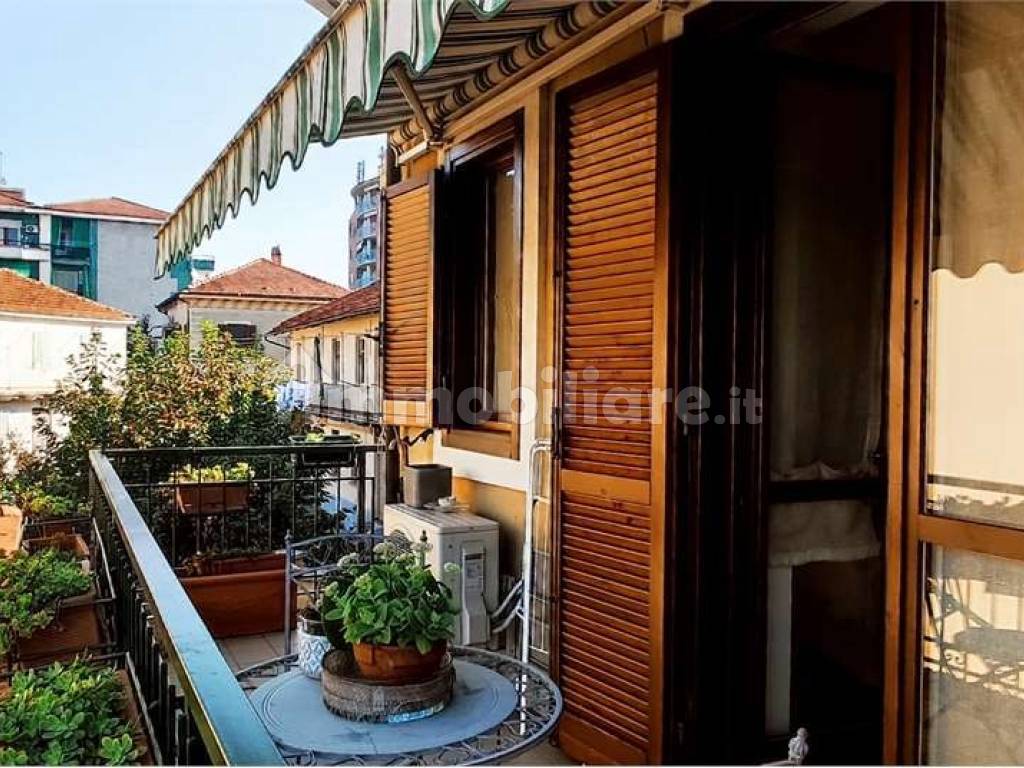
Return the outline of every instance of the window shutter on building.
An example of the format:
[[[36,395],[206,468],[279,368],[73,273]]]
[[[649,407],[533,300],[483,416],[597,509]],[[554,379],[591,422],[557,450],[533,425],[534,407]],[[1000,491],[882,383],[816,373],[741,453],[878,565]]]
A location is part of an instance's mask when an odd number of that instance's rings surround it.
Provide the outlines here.
[[[383,385],[383,416],[386,424],[430,427],[435,424],[435,407],[430,394],[435,384],[435,315],[434,298],[436,215],[439,171],[424,176],[400,182],[384,189],[381,197],[381,273]]]
[[[664,344],[664,251],[658,231],[658,73],[653,71],[601,90],[566,99],[560,114],[562,183],[560,364],[562,421],[559,465],[556,668],[566,707],[560,733],[561,744],[573,758],[594,762],[657,763],[659,759],[661,688],[660,595],[663,499],[663,427],[652,421],[651,389],[665,385],[655,339]],[[620,392],[608,414],[606,394]]]

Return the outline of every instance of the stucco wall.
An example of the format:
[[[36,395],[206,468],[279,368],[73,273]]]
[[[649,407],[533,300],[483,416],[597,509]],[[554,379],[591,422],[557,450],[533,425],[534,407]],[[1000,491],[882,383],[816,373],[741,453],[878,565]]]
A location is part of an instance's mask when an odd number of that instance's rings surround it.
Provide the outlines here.
[[[31,444],[32,424],[31,409],[41,397],[54,391],[58,382],[68,375],[67,357],[75,355],[94,330],[100,333],[109,351],[123,356],[126,348],[126,325],[98,324],[87,321],[52,318],[35,318],[0,315],[0,394],[0,431],[12,433],[17,440],[27,447]],[[0,439],[5,439],[9,435],[1,434]]]
[[[154,326],[165,325],[166,317],[156,310],[156,304],[170,296],[177,288],[176,280],[168,275],[154,280],[154,268],[156,249],[155,233],[158,227],[154,224],[133,223],[99,220],[97,224],[98,267],[97,301],[115,307],[138,317],[148,315]]]
[[[285,364],[288,362],[287,337],[275,336],[270,338],[278,344],[265,340],[265,334],[286,319],[314,305],[284,310],[268,310],[249,308],[235,308],[205,307],[192,305],[189,310],[188,326],[192,343],[196,345],[201,337],[201,326],[204,321],[210,321],[217,325],[227,323],[255,323],[257,331],[257,337],[267,355]]]

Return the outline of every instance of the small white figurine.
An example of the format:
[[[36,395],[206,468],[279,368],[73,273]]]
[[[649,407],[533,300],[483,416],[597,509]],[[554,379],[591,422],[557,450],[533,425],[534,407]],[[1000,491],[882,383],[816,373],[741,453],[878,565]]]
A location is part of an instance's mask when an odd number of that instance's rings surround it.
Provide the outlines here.
[[[802,765],[808,753],[809,749],[807,741],[808,733],[806,729],[802,727],[797,730],[796,734],[788,743],[788,764],[798,766]]]

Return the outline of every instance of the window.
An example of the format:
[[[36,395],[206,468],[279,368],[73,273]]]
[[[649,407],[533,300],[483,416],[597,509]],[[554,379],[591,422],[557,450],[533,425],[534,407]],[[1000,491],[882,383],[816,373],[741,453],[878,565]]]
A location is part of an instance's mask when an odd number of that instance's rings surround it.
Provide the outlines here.
[[[49,410],[41,407],[32,407],[32,418],[31,449],[33,453],[45,450],[46,446],[46,433],[52,426],[52,418]]]
[[[454,407],[450,415],[451,431],[444,444],[511,457],[517,456],[518,435],[512,408],[512,396],[519,383],[521,280],[521,130],[518,118],[502,123],[451,151],[448,170],[448,194],[445,207],[455,218],[445,223],[449,250],[442,258],[446,266],[447,308],[444,325],[446,358],[442,361],[445,384],[452,393]],[[459,430],[483,433],[490,437],[466,439]]]
[[[333,382],[336,384],[342,383],[343,378],[342,373],[342,338],[334,338],[331,345],[332,369]]]
[[[295,379],[303,383],[306,380],[305,375],[304,346],[301,340],[294,343],[292,356]]]
[[[256,325],[252,323],[224,323],[218,324],[218,328],[221,332],[230,336],[235,343],[241,346],[254,346],[257,341]]]
[[[362,335],[356,337],[355,342],[355,377],[354,384],[361,385],[366,382],[366,340]]]
[[[919,728],[920,761],[933,764],[1018,762],[1024,754],[1024,733],[1019,726],[1024,689],[1020,650],[1024,632],[1024,429],[1024,221],[1019,213],[1024,202],[1024,106],[1017,89],[1024,76],[1024,7],[1015,4],[957,3],[939,6],[936,76],[931,262],[927,275],[926,499],[914,526],[925,544],[918,640],[921,693]]]
[[[20,242],[20,229],[15,227],[8,227],[4,226],[2,231],[3,241],[3,245],[8,246],[17,246]]]
[[[46,367],[46,358],[45,333],[38,331],[33,331],[31,335],[31,369],[37,371],[43,371]]]

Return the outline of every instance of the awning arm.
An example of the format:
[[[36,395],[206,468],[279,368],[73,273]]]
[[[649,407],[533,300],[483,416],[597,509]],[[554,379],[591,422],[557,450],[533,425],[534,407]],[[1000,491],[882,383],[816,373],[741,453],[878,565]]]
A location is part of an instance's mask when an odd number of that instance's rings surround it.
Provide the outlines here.
[[[403,64],[398,62],[391,69],[391,74],[414,114],[416,120],[423,132],[426,143],[430,144],[441,141],[441,133],[438,127],[430,119],[409,77]]]

